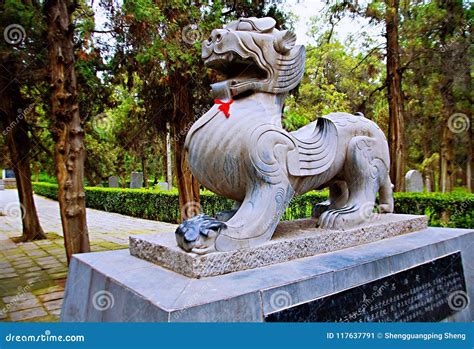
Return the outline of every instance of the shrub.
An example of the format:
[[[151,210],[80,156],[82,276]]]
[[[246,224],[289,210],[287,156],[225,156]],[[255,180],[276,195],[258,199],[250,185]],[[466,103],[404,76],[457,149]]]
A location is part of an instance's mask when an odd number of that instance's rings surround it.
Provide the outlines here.
[[[87,207],[142,218],[175,223],[179,220],[179,206],[177,193],[157,190],[85,187]],[[474,228],[474,195],[461,193],[394,193],[395,212],[409,214],[424,214],[428,216],[430,226],[439,226],[463,228]],[[303,218],[310,216],[313,205],[327,199],[327,192],[313,192],[293,198],[283,217],[284,220]],[[232,201],[205,191],[201,194],[201,204],[203,212],[214,216],[218,211],[229,210],[232,206]],[[33,183],[35,193],[52,199],[57,199],[57,185],[46,183]]]

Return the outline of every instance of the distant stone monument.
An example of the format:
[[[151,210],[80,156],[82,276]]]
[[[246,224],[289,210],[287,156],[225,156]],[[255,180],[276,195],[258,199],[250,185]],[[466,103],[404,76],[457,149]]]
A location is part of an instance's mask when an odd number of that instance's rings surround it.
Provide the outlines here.
[[[165,191],[169,190],[169,186],[167,182],[158,182],[157,184],[161,191],[162,190],[167,190]]]
[[[419,171],[415,170],[411,170],[406,173],[405,177],[405,181],[406,191],[409,192],[423,192],[423,179],[422,175]]]
[[[137,172],[133,171],[132,173],[131,171],[130,184],[130,188],[133,189],[142,188],[143,184],[143,173],[141,172]]]
[[[119,177],[117,176],[110,176],[108,179],[108,184],[109,188],[119,188]]]
[[[16,188],[16,179],[14,173],[15,172],[11,169],[3,169],[2,172],[3,182],[5,187],[11,187]]]
[[[185,145],[191,170],[203,186],[235,202],[234,209],[216,214],[221,220],[202,214],[183,222],[176,231],[130,236],[129,250],[74,254],[71,261],[61,316],[61,321],[230,322],[423,322],[446,321],[471,322],[474,318],[474,256],[472,252],[474,229],[427,228],[427,216],[394,214],[391,184],[388,176],[389,162],[388,145],[382,132],[376,125],[359,114],[332,113],[294,132],[286,132],[281,126],[282,104],[287,93],[299,83],[304,69],[304,47],[295,45],[295,34],[276,29],[273,18],[242,18],[221,29],[215,29],[202,45],[205,64],[227,78],[212,86],[216,105],[195,122],[187,136]],[[329,200],[314,206],[312,218],[279,222],[292,197],[329,186]],[[378,214],[373,213],[377,191],[378,195]],[[100,307],[93,302],[100,295]]]

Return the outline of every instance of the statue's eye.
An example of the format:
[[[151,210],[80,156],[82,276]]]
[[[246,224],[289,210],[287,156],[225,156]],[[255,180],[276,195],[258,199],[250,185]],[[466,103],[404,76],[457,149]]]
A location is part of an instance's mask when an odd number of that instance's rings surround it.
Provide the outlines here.
[[[209,37],[208,40],[209,43],[213,42],[212,41],[212,37]]]
[[[218,42],[222,39],[222,35],[221,34],[217,34],[216,37],[216,39]]]

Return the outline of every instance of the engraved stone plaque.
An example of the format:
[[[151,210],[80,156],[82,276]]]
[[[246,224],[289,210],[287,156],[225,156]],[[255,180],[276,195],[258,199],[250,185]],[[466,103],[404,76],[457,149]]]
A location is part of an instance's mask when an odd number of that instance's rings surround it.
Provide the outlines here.
[[[440,321],[457,312],[467,307],[468,301],[460,251],[374,281],[305,303],[297,305],[268,314],[264,319],[268,322],[431,322]]]

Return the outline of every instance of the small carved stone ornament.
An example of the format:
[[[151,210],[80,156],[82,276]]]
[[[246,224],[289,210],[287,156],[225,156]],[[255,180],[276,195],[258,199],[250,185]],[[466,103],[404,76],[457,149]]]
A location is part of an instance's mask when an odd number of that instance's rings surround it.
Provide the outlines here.
[[[186,251],[201,254],[218,251],[229,251],[256,246],[270,240],[285,210],[294,196],[329,187],[329,200],[314,206],[313,215],[321,228],[343,230],[359,225],[371,217],[375,204],[377,191],[379,195],[379,212],[384,213],[393,211],[392,185],[389,176],[390,161],[387,141],[380,128],[361,114],[334,113],[324,116],[294,132],[284,130],[281,123],[283,103],[287,94],[299,84],[304,73],[305,47],[296,44],[296,35],[288,31],[275,29],[274,18],[242,18],[230,23],[222,29],[213,30],[208,40],[202,42],[202,57],[207,67],[214,69],[225,78],[211,87],[217,103],[195,123],[187,134],[185,145],[191,170],[201,184],[217,194],[235,201],[234,209],[218,214],[218,219],[201,214],[182,223],[176,231],[177,244]]]

